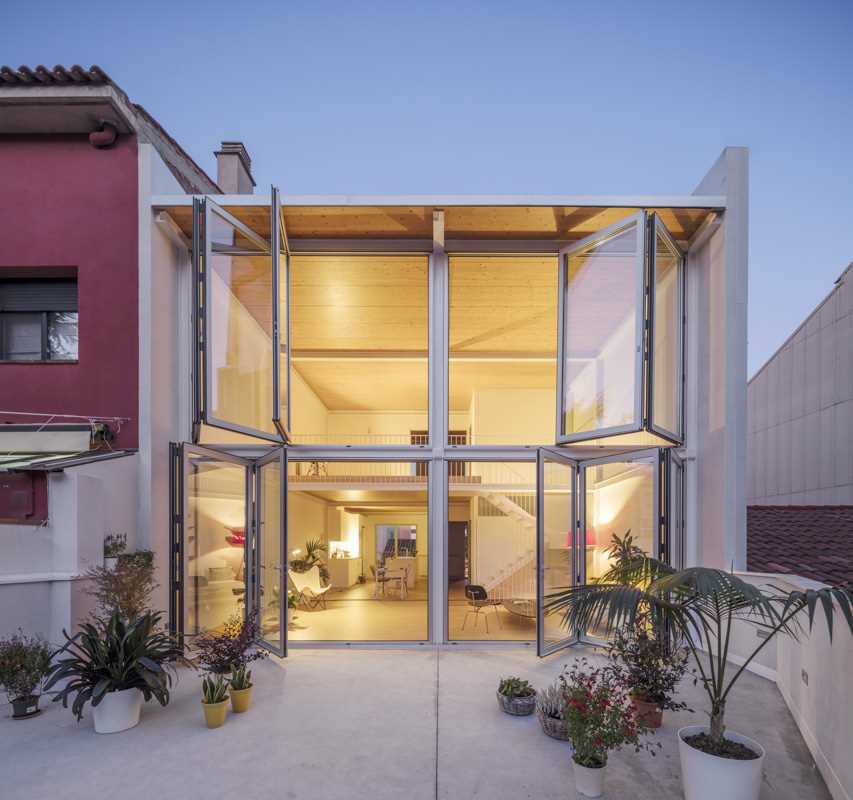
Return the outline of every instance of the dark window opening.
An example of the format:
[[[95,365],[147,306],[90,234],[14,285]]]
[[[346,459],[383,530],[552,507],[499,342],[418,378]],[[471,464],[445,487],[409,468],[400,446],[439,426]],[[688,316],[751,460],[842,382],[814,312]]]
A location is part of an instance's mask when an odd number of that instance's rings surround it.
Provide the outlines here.
[[[78,359],[78,334],[77,281],[73,279],[18,279],[14,280],[0,280],[0,361],[74,361]]]

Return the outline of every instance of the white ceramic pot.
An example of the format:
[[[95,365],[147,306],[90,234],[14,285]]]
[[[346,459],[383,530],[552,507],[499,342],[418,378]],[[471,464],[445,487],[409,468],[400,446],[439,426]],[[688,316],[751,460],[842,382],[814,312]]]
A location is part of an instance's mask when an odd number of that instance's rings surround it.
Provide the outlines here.
[[[573,761],[573,768],[576,790],[579,795],[590,798],[597,798],[602,796],[603,792],[606,766],[598,768],[592,768],[583,766]]]
[[[760,792],[765,751],[761,745],[747,737],[727,729],[724,738],[741,743],[760,754],[758,758],[747,760],[730,759],[708,754],[691,746],[684,741],[684,737],[708,732],[708,726],[697,726],[682,727],[678,732],[678,743],[685,800],[757,800]]]
[[[103,561],[105,569],[110,572],[115,571],[118,563],[118,557],[104,557]]]
[[[97,706],[93,707],[94,726],[96,733],[103,734],[120,732],[136,726],[139,722],[142,702],[142,692],[135,688],[125,690],[108,692]]]

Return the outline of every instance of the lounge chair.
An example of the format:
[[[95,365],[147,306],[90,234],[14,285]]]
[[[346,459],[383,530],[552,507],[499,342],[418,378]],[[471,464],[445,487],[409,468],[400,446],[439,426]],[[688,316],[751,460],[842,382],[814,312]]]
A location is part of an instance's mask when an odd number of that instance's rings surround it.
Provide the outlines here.
[[[326,609],[325,594],[330,589],[331,585],[323,587],[321,583],[319,567],[315,566],[303,573],[289,569],[288,574],[297,596],[297,603],[304,603],[310,608],[315,608],[321,604]]]

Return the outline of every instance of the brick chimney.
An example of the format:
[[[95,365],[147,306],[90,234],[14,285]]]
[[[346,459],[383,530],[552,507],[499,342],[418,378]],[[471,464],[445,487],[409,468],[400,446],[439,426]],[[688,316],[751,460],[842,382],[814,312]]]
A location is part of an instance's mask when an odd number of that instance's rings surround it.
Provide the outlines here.
[[[253,194],[255,182],[251,174],[251,160],[244,144],[238,141],[222,141],[221,149],[215,152],[217,160],[217,183],[225,194]]]

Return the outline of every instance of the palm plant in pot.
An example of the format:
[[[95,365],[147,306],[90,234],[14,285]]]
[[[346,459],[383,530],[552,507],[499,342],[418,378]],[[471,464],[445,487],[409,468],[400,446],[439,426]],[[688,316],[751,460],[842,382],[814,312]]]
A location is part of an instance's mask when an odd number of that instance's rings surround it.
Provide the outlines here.
[[[13,708],[13,719],[20,719],[32,716],[38,713],[39,694],[38,690],[49,671],[52,654],[51,646],[41,638],[25,636],[20,628],[18,633],[7,639],[0,640],[0,685],[6,693]]]
[[[90,702],[93,709],[95,732],[100,733],[114,733],[133,727],[138,723],[143,699],[147,702],[153,697],[164,707],[169,701],[175,663],[188,663],[183,657],[179,643],[160,628],[161,614],[153,611],[127,621],[118,611],[109,617],[85,623],[73,637],[63,631],[67,642],[58,652],[48,675],[45,690],[63,682],[53,699],[67,708],[72,697],[72,710],[78,720],[82,718],[85,705]]]
[[[631,745],[636,751],[646,750],[655,755],[654,744],[645,742],[643,738],[649,728],[635,716],[632,703],[617,673],[607,668],[594,668],[584,659],[578,659],[559,679],[564,697],[564,720],[567,737],[573,748],[573,769],[577,792],[588,797],[599,797],[603,792],[605,771],[609,752]]]
[[[677,571],[660,561],[639,554],[612,571],[609,582],[572,587],[550,595],[546,604],[551,611],[563,613],[563,624],[572,630],[597,630],[612,633],[635,623],[639,615],[647,615],[655,631],[665,632],[674,646],[683,642],[691,656],[708,699],[709,725],[683,727],[678,733],[683,786],[687,800],[725,797],[734,800],[756,800],[760,789],[764,751],[760,744],[725,727],[726,704],[739,678],[762,649],[780,632],[797,636],[804,615],[810,631],[820,608],[824,614],[831,640],[836,607],[853,633],[853,594],[849,589],[830,587],[817,590],[787,591],[774,587],[763,590],[726,571],[699,566]],[[738,667],[728,663],[734,625],[746,621],[764,630],[765,636]]]

